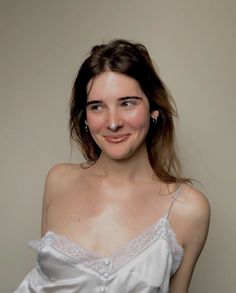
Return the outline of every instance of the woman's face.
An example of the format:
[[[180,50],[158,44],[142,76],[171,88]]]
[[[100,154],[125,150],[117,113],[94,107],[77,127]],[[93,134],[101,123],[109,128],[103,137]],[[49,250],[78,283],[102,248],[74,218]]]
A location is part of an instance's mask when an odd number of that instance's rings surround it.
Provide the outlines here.
[[[130,158],[141,146],[145,146],[145,139],[148,132],[150,120],[150,109],[148,100],[136,80],[126,75],[110,71],[107,71],[95,77],[93,81],[91,80],[88,84],[87,90],[88,94],[86,110],[87,120],[86,122],[92,137],[101,150],[102,154],[116,160]]]

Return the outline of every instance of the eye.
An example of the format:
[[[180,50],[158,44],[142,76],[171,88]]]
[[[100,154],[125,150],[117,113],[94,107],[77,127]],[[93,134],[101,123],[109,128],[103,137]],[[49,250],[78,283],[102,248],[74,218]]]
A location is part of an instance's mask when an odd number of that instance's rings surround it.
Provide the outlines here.
[[[123,101],[121,105],[124,107],[131,107],[136,105],[137,104],[136,100],[131,99]]]
[[[101,104],[92,104],[88,106],[88,110],[95,112],[99,112],[103,110],[103,105]]]

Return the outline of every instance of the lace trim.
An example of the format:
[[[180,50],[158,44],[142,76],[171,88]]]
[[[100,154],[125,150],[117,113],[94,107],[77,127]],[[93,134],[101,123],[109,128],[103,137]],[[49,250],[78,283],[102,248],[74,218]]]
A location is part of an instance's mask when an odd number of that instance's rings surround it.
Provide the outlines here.
[[[157,240],[164,231],[167,231],[169,245],[172,251],[173,258],[172,267],[172,274],[176,271],[181,261],[183,253],[183,249],[179,245],[175,234],[171,228],[167,217],[164,216],[138,236],[130,241],[125,245],[118,249],[110,256],[103,256],[102,254],[84,248],[77,243],[72,242],[66,237],[50,231],[45,234],[46,235],[39,240],[34,240],[29,242],[28,245],[34,248],[38,251],[42,250],[44,246],[48,245],[79,262],[82,262],[100,274],[110,274],[136,257],[149,247],[153,242]]]
[[[171,275],[173,275],[177,270],[180,265],[184,252],[184,251],[183,247],[179,245],[176,234],[171,227],[169,222],[169,220],[167,224],[168,242],[169,244],[171,249],[173,258],[172,260]]]

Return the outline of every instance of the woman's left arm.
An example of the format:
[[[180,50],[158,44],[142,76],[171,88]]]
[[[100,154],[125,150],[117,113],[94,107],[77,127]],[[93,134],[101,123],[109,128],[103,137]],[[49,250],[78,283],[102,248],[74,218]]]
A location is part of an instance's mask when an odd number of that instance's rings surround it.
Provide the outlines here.
[[[183,224],[184,234],[184,255],[180,266],[176,273],[172,277],[170,283],[170,293],[187,293],[194,268],[204,246],[205,242],[207,238],[208,231],[210,218],[210,208],[209,203],[205,196],[199,192],[195,190],[191,190],[191,196],[192,200],[187,204],[188,206],[182,220]]]

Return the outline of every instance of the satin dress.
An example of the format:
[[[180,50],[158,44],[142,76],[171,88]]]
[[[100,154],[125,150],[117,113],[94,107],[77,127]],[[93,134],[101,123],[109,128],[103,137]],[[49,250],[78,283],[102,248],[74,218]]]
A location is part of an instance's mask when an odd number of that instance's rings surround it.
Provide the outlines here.
[[[169,292],[169,284],[170,278],[177,270],[181,262],[184,253],[183,249],[179,244],[175,234],[170,225],[168,216],[170,209],[164,215],[142,233],[117,250],[111,255],[106,257],[96,252],[88,250],[73,242],[64,236],[49,231],[39,240],[30,241],[29,245],[35,249],[37,253],[37,263],[35,267],[24,279],[18,288],[14,293],[46,293],[50,292],[61,293],[97,293],[101,292],[118,293],[165,293]]]

